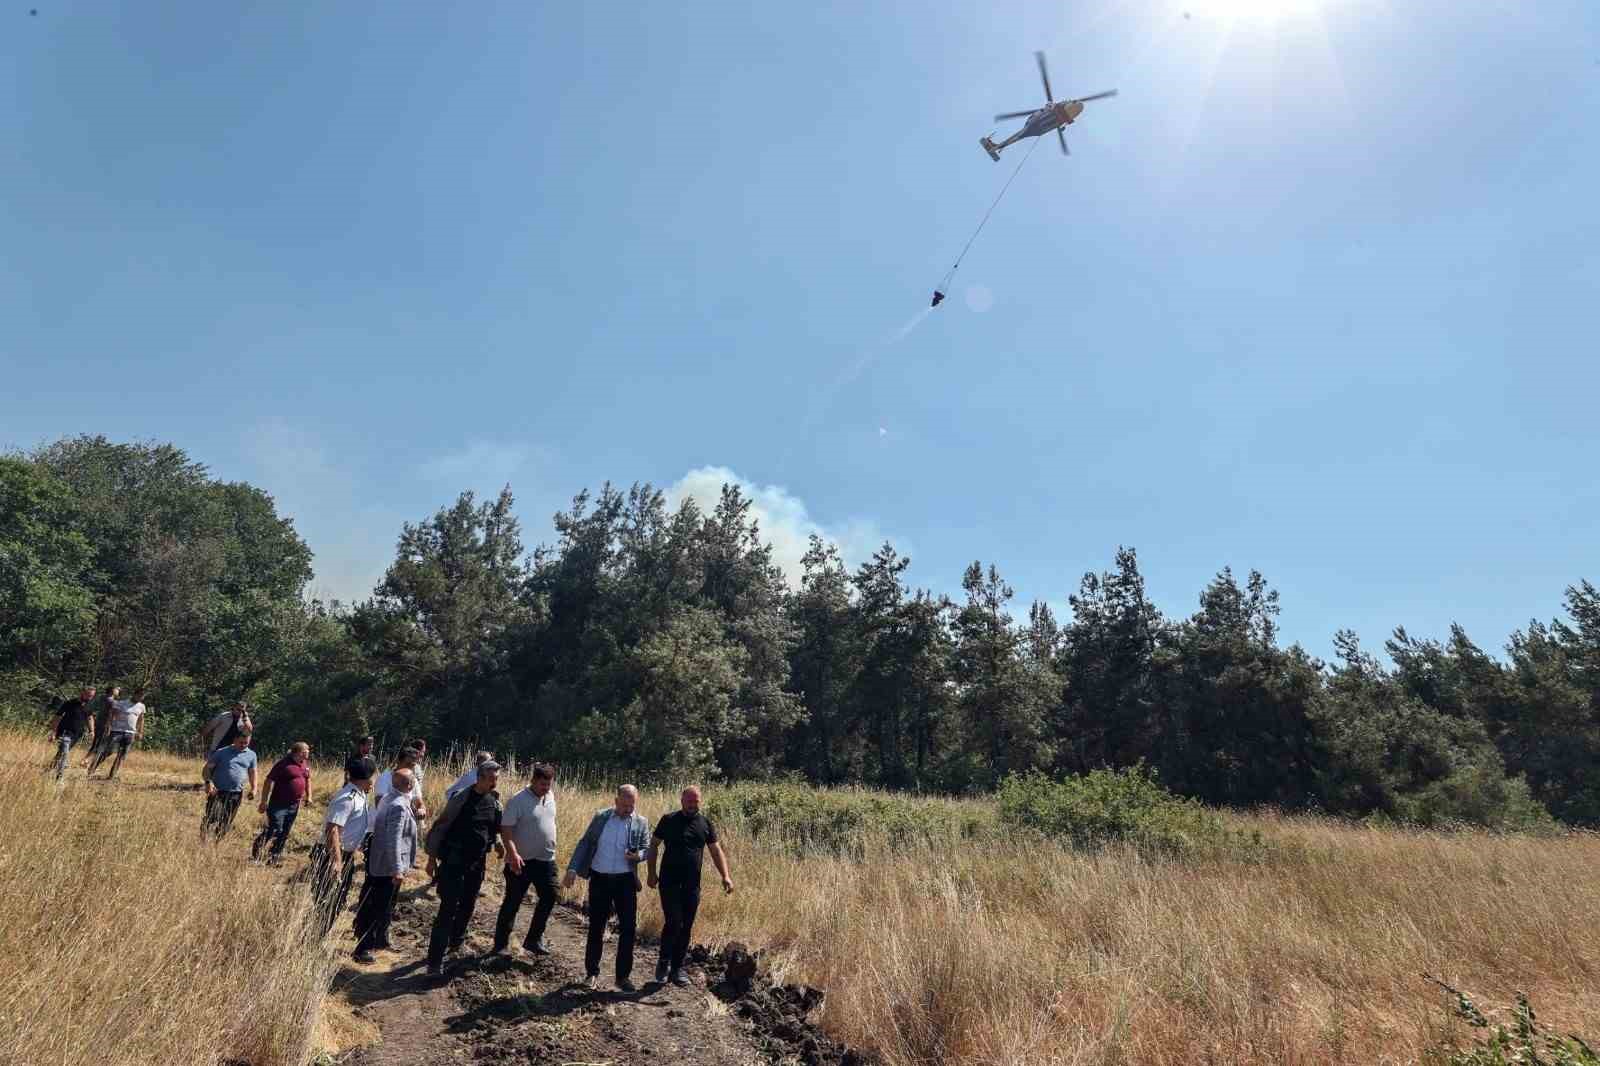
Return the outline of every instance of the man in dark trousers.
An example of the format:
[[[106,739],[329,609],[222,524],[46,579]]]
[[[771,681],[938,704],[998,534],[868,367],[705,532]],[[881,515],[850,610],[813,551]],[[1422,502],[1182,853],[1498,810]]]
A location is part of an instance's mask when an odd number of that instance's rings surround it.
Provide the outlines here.
[[[361,849],[370,829],[370,816],[367,798],[377,768],[371,759],[355,759],[345,766],[348,781],[329,802],[323,825],[322,839],[312,850],[310,861],[312,899],[318,911],[320,935],[326,937],[344,907],[355,872],[355,858]]]
[[[121,687],[113,685],[106,693],[93,701],[94,715],[94,742],[88,746],[82,761],[82,767],[87,768],[100,747],[109,739],[110,723],[114,702],[121,700]]]
[[[414,864],[418,833],[412,801],[414,780],[410,769],[400,768],[392,772],[387,793],[380,801],[373,817],[372,843],[366,866],[366,877],[359,900],[354,922],[354,932],[357,939],[353,960],[363,963],[375,961],[375,950],[389,948],[389,927],[396,899],[406,874]]]
[[[57,780],[61,780],[67,765],[69,750],[80,739],[87,739],[89,747],[93,748],[96,734],[93,707],[95,692],[94,687],[84,686],[78,696],[63,702],[51,722],[49,732],[57,747],[57,752],[50,767],[53,771]]]
[[[478,766],[474,785],[454,795],[427,834],[426,846],[430,859],[437,863],[436,878],[440,904],[431,932],[427,964],[428,977],[442,977],[445,953],[459,948],[463,944],[485,873],[486,856],[497,841],[503,812],[496,789],[499,765],[490,759]]]
[[[627,993],[636,990],[630,979],[636,930],[637,896],[641,888],[636,868],[649,847],[650,833],[648,821],[635,812],[639,791],[631,784],[619,787],[613,806],[596,813],[575,849],[563,884],[570,889],[578,877],[588,878],[588,931],[585,960],[585,984],[592,989],[598,980],[606,925],[613,910],[617,914],[619,931],[616,955],[616,988]]]
[[[682,791],[680,810],[666,816],[656,826],[648,858],[650,887],[659,889],[664,922],[655,980],[658,984],[669,980],[676,986],[686,986],[690,983],[682,970],[700,900],[700,882],[704,850],[709,849],[726,894],[734,890],[726,858],[711,822],[700,812],[701,794],[699,787],[691,785]]]
[[[209,755],[202,772],[206,787],[206,805],[201,828],[201,839],[219,840],[228,833],[247,786],[249,798],[254,798],[257,782],[257,756],[249,747],[253,735],[248,730],[236,734],[232,742]]]
[[[543,938],[548,921],[559,894],[556,855],[556,803],[553,793],[554,767],[540,762],[534,766],[528,787],[516,794],[507,802],[500,831],[505,857],[505,886],[503,900],[497,919],[493,951],[499,953],[508,947],[517,911],[531,886],[537,894],[537,904],[523,944],[525,950],[542,956],[551,953]]]

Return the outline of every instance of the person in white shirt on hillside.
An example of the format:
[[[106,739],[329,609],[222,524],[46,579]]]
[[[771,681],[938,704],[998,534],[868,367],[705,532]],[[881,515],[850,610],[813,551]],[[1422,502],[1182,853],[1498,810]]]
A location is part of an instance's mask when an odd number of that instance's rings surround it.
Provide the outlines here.
[[[486,751],[478,751],[473,759],[473,765],[459,776],[454,783],[447,788],[445,795],[447,801],[452,798],[458,793],[470,788],[477,783],[478,775],[478,769],[485,763],[494,760],[493,753]]]
[[[108,733],[88,771],[88,776],[92,776],[103,760],[115,749],[116,756],[107,774],[107,780],[113,779],[122,764],[130,746],[142,738],[144,716],[147,709],[144,702],[145,688],[134,689],[132,701],[115,700],[111,704]]]
[[[330,801],[324,823],[323,838],[314,850],[311,862],[311,885],[314,902],[319,912],[321,934],[326,936],[346,902],[355,871],[355,858],[362,846],[369,829],[369,807],[366,794],[371,790],[377,767],[369,758],[350,761],[346,768],[351,778]]]
[[[399,754],[394,768],[379,775],[374,786],[373,794],[376,798],[375,806],[382,806],[384,799],[397,791],[394,783],[395,775],[401,771],[406,771],[412,782],[412,788],[406,790],[414,817],[419,821],[426,820],[427,812],[417,782],[420,775],[418,764],[420,760],[420,752],[411,747],[405,747]]]

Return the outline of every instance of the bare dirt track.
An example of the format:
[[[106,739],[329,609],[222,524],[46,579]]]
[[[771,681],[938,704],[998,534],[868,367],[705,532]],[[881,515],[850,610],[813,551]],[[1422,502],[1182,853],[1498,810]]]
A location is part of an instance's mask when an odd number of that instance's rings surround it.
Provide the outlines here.
[[[545,957],[528,956],[515,948],[507,955],[487,956],[500,898],[487,881],[464,948],[448,966],[446,983],[427,980],[423,958],[437,900],[415,880],[398,903],[391,936],[394,947],[371,966],[346,965],[333,989],[381,1033],[381,1042],[353,1050],[338,1060],[347,1066],[391,1066],[397,1060],[416,1066],[462,1063],[538,1063],[562,1066],[619,1066],[650,1061],[678,1066],[753,1066],[757,1064],[802,1064],[806,1066],[857,1066],[866,1060],[828,1039],[807,1020],[823,998],[816,989],[772,985],[759,975],[748,981],[729,976],[742,970],[737,946],[715,955],[697,946],[690,966],[691,988],[649,983],[656,959],[655,945],[641,942],[635,954],[636,993],[619,992],[610,979],[614,943],[608,940],[599,988],[582,985],[585,915],[570,907],[557,907],[546,936],[554,953]],[[531,912],[531,901],[521,910],[513,945],[518,945]]]

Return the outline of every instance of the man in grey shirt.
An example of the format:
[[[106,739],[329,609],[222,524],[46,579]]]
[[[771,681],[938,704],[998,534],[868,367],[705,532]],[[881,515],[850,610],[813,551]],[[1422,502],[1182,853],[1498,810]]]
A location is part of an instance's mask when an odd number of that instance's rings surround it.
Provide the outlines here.
[[[389,948],[388,932],[395,902],[403,879],[414,863],[418,842],[418,829],[413,807],[414,778],[408,767],[392,771],[390,790],[380,802],[373,823],[372,841],[366,867],[366,878],[362,888],[354,921],[354,930],[357,940],[354,961],[366,963],[374,960],[374,950]]]
[[[536,891],[538,901],[523,944],[525,950],[540,955],[548,955],[550,950],[544,939],[547,923],[559,896],[556,856],[556,802],[553,794],[554,768],[544,762],[534,765],[529,786],[515,794],[506,805],[499,831],[505,854],[505,890],[496,925],[493,953],[501,953],[508,947],[516,914],[530,887]]]

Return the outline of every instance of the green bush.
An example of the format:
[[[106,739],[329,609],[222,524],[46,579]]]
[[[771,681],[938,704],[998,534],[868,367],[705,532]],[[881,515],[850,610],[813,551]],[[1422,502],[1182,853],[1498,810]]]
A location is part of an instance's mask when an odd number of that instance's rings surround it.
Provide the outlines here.
[[[1177,797],[1160,785],[1154,773],[1141,765],[1119,771],[1103,769],[1057,781],[1037,772],[1009,776],[998,791],[999,813],[1002,824],[1036,831],[1064,844],[1089,850],[1116,841],[1132,843],[1141,849],[1169,855],[1256,851],[1264,847],[1259,834],[1247,834],[1230,829],[1221,817],[1194,800]]]
[[[1465,1049],[1453,1041],[1440,1043],[1430,1050],[1423,1060],[1430,1066],[1518,1066],[1523,1063],[1543,1066],[1600,1066],[1600,1055],[1581,1036],[1555,1034],[1540,1025],[1526,995],[1518,992],[1516,1005],[1510,1012],[1510,1022],[1492,1022],[1467,994],[1429,976],[1430,981],[1442,988],[1453,998],[1449,1013],[1485,1035]]]
[[[1508,832],[1557,833],[1560,827],[1548,811],[1532,794],[1524,778],[1506,778],[1498,765],[1475,765],[1461,768],[1412,792],[1395,797],[1393,817],[1400,823],[1430,828],[1451,828],[1467,825]]]
[[[798,852],[821,852],[860,857],[877,848],[899,850],[953,842],[989,834],[994,829],[993,809],[981,803],[922,798],[856,789],[819,790],[796,783],[738,784],[717,791],[705,802],[709,816],[750,836],[785,845]]]

